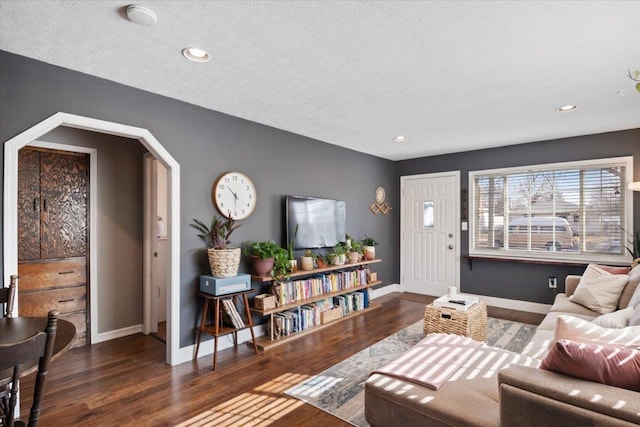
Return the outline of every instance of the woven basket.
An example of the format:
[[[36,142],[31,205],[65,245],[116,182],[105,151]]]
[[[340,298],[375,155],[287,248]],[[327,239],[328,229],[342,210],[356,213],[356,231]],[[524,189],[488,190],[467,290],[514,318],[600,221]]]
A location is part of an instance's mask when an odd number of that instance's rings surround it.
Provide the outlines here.
[[[208,258],[212,276],[217,277],[232,277],[237,276],[241,255],[241,248],[223,249],[214,249],[208,248]]]
[[[435,333],[447,333],[465,336],[480,341],[486,341],[487,331],[487,310],[486,305],[482,302],[478,302],[471,307],[466,311],[436,306],[432,304],[427,305],[425,309],[424,330],[424,334]]]
[[[254,300],[255,307],[256,309],[265,311],[271,309],[276,308],[276,300],[277,300],[275,295],[266,294],[262,294],[256,296]]]
[[[342,317],[342,313],[340,308],[338,307],[333,309],[332,309],[321,313],[321,323],[324,324],[333,321]]]

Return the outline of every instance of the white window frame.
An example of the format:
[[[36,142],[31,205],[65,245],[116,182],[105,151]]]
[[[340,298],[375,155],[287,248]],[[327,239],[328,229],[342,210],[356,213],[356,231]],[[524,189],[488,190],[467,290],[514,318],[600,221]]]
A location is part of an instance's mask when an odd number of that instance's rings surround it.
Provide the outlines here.
[[[475,248],[475,211],[476,207],[475,186],[475,178],[479,176],[494,175],[504,175],[537,171],[541,172],[562,169],[571,169],[591,167],[605,168],[610,166],[625,165],[625,186],[620,190],[625,192],[624,210],[625,218],[624,229],[633,233],[633,191],[628,189],[626,184],[633,181],[633,156],[621,157],[543,164],[475,171],[470,171],[468,187],[469,191],[469,256],[527,261],[542,261],[582,264],[593,262],[612,264],[624,264],[628,265],[632,260],[626,249],[622,255],[615,255],[559,252],[521,251],[497,250],[493,248]]]

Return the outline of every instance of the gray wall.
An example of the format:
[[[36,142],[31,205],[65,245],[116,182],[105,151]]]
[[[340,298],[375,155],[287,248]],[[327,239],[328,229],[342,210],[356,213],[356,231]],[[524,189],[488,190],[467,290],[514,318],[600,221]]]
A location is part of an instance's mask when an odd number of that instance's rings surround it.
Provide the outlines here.
[[[640,129],[516,145],[505,147],[473,151],[401,161],[397,163],[397,181],[402,176],[456,170],[461,170],[460,189],[468,189],[468,172],[478,170],[611,157],[634,155],[634,176],[636,181],[640,179]],[[471,270],[464,258],[461,262],[461,291],[476,294],[550,304],[555,296],[547,284],[547,277],[552,275],[559,278],[559,292],[564,288],[564,277],[568,274],[579,274],[584,270],[584,266],[571,266],[543,265],[501,261],[473,260]],[[634,198],[634,228],[640,230],[640,193],[636,192]],[[461,232],[461,256],[468,256],[469,232]]]
[[[120,137],[70,128],[60,127],[39,138],[43,141],[95,148],[97,152],[97,225],[97,274],[98,278],[97,298],[99,302],[98,332],[100,333],[142,324],[143,238],[143,154],[147,151],[138,141]]]
[[[256,183],[259,198],[256,211],[233,236],[234,243],[250,240],[272,239],[282,243],[282,196],[291,194],[342,199],[347,203],[347,232],[358,238],[368,234],[381,242],[376,254],[385,260],[375,268],[384,284],[396,283],[398,279],[397,243],[398,237],[398,201],[395,162],[366,155],[143,91],[8,53],[0,51],[0,141],[4,142],[59,111],[148,129],[176,160],[181,165],[181,190],[180,321],[181,325],[180,346],[193,344],[199,304],[194,294],[198,276],[207,270],[200,264],[198,249],[203,245],[189,224],[194,217],[209,221],[215,210],[211,202],[211,187],[216,177],[225,171],[236,170],[247,173]],[[394,209],[387,215],[373,215],[367,207],[374,201],[374,191],[379,186],[383,186]]]

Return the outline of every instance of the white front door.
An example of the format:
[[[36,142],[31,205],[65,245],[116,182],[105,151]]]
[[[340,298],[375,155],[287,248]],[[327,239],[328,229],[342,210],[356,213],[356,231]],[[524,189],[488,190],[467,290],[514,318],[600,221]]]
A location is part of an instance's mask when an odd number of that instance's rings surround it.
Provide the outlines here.
[[[458,227],[460,215],[459,204],[459,171],[401,177],[401,284],[405,292],[409,292],[437,296],[446,294],[448,285],[459,287],[459,240]]]

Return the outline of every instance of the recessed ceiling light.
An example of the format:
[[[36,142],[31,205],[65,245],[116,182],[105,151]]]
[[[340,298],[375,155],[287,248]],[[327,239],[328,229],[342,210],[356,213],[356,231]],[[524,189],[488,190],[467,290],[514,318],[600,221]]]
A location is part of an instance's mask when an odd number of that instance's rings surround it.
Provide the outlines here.
[[[557,113],[558,112],[568,112],[573,111],[577,109],[577,106],[572,104],[569,104],[556,108]]]
[[[157,15],[151,9],[138,5],[133,4],[126,7],[126,13],[129,20],[137,24],[144,26],[151,26],[157,23]]]
[[[182,50],[182,55],[186,58],[192,61],[197,62],[208,62],[211,58],[210,54],[206,51],[198,48],[190,47],[191,48],[186,48]]]
[[[394,143],[395,142],[405,142],[409,139],[405,136],[403,135],[399,135],[393,138]]]

